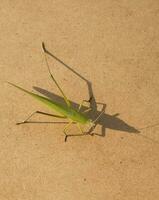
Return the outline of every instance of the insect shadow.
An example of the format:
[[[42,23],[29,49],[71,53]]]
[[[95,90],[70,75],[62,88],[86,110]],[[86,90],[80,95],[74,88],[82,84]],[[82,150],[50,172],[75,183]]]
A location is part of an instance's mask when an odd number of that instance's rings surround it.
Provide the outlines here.
[[[102,128],[101,133],[102,134],[97,134],[96,132],[96,135],[103,136],[103,138],[106,134],[106,130],[107,128],[115,130],[123,131],[131,133],[139,133],[141,132],[132,126],[128,124],[118,117],[119,114],[118,113],[114,115],[110,115],[106,113],[103,113],[97,124],[101,125]],[[63,103],[63,98],[53,93],[39,87],[35,87],[35,85],[33,88],[40,93],[55,101]],[[92,110],[93,111],[88,114],[91,118],[96,118],[101,112],[101,110],[98,111],[96,104],[101,104],[102,106],[102,111],[105,111],[106,109],[106,104],[96,102],[94,98],[93,107],[91,104]],[[76,108],[80,107],[78,106],[80,105],[74,102],[70,101],[72,107]],[[88,108],[84,106],[83,109],[84,109]]]
[[[52,53],[45,48],[45,52],[50,56],[56,60],[73,73],[81,79],[81,80],[86,82],[90,99],[90,106],[92,110],[89,115],[90,115],[91,118],[96,118],[101,112],[102,111],[103,113],[98,122],[101,126],[101,134],[95,134],[101,136],[103,136],[103,138],[106,134],[106,130],[107,128],[115,130],[123,131],[131,133],[139,133],[141,132],[134,127],[128,124],[118,117],[119,115],[119,113],[112,115],[106,113],[106,105],[105,103],[97,102],[94,96],[93,92],[92,83],[80,74],[77,72],[71,67],[65,63],[60,59],[57,57]],[[50,98],[59,102],[63,102],[63,99],[59,96],[53,93],[41,88],[37,87],[34,86],[33,88],[37,91],[46,96]],[[78,108],[79,106],[79,104],[70,101],[72,105],[74,108]],[[98,110],[98,105],[102,106],[102,110]],[[86,108],[85,106],[84,109]]]

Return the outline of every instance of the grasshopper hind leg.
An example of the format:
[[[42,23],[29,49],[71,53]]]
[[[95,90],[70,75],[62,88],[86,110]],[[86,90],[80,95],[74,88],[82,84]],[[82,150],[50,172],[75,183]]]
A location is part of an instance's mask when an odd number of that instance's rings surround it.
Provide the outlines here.
[[[32,113],[26,118],[26,119],[20,122],[17,122],[16,125],[20,125],[26,123],[30,123],[32,122],[28,120],[34,116],[32,115],[39,114],[49,116],[57,118],[65,118],[67,117],[52,114],[47,113],[40,111],[36,111]]]

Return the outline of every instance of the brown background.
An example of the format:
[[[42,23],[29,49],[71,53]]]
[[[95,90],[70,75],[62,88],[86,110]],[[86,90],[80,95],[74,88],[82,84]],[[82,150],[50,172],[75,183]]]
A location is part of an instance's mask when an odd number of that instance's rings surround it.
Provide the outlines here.
[[[102,200],[106,199],[119,200],[157,200],[159,195],[159,101],[159,0],[136,0],[132,1],[126,0],[91,0],[87,1],[63,0],[43,0],[35,1],[1,0],[0,11],[0,200],[50,200],[54,199],[61,200],[73,200],[77,199],[84,200]],[[69,66],[92,83],[94,95],[97,101],[107,104],[104,124],[106,128],[106,137],[90,136],[69,138],[68,142],[64,144],[64,136],[62,132],[64,124],[30,124],[15,126],[16,122],[23,119],[36,110],[49,111],[43,105],[23,93],[8,85],[5,81],[10,81],[32,91],[32,86],[37,86],[59,95],[56,87],[49,78],[41,47],[41,41],[45,41],[47,49],[63,60]],[[60,84],[69,98],[74,102],[80,103],[82,99],[88,99],[87,83],[81,79],[69,70],[50,57],[49,60],[51,68]],[[141,130],[140,135],[130,133],[131,126]],[[48,117],[36,116],[35,120],[47,121],[52,120]],[[101,127],[97,126],[96,132],[101,134]],[[72,127],[71,132],[76,133],[77,129]],[[124,122],[129,127],[126,132]],[[112,116],[119,112],[120,116]]]

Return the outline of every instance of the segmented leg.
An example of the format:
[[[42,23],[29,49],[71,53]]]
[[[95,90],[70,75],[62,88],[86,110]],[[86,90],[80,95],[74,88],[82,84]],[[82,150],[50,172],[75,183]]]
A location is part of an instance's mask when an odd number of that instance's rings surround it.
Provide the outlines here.
[[[81,134],[85,134],[85,133],[82,129],[79,123],[78,122],[77,126],[81,133]]]
[[[44,43],[42,43],[42,47],[44,52],[45,61],[48,68],[48,72],[49,72],[51,78],[54,82],[60,91],[66,103],[69,107],[71,106],[69,100],[68,99],[59,85],[55,79],[52,73],[51,72],[48,61],[46,55],[47,52],[46,51]]]
[[[74,137],[79,136],[92,135],[90,132],[84,132],[81,127],[80,124],[77,124],[77,126],[78,128],[81,133],[79,134],[66,134],[66,132],[63,133],[66,135],[65,140],[66,143],[68,137]],[[72,123],[68,124],[70,125]],[[66,127],[67,129],[68,127],[68,126]]]
[[[66,118],[66,117],[52,114],[47,113],[39,111],[36,111],[34,112],[25,119],[24,121],[16,123],[18,125],[26,123],[29,123],[29,121],[28,121],[33,115],[38,114],[45,115],[58,118]]]
[[[83,100],[79,106],[78,111],[80,111],[82,107],[83,105],[84,107],[84,103],[91,103],[91,101],[92,97],[91,96],[89,100]],[[93,109],[91,107],[87,107],[89,108],[85,110],[84,113],[88,112],[89,111]]]
[[[68,135],[66,132],[69,127],[73,122],[71,120],[64,128],[63,133],[64,131],[65,137],[65,143],[67,140],[68,136],[70,136],[72,135]]]
[[[86,113],[92,110],[92,108],[89,108],[84,111],[81,113]]]

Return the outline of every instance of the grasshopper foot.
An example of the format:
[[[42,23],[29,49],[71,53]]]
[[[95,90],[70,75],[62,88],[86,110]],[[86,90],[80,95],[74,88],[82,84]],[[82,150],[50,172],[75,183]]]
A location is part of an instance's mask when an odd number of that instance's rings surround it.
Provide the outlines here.
[[[20,125],[28,122],[26,121],[20,121],[22,122],[17,122],[16,125]]]

